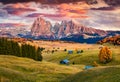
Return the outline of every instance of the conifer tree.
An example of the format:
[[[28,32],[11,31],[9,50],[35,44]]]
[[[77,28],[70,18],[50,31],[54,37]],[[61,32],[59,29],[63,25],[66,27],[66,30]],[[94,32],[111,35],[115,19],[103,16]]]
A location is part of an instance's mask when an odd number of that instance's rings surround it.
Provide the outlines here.
[[[42,61],[42,57],[41,52],[45,49],[43,48],[39,48],[39,46],[36,50],[35,46],[34,46],[27,44],[22,44],[21,47],[18,43],[11,40],[9,40],[5,38],[0,38],[0,55],[14,55],[20,57],[24,57],[31,58],[35,60]]]
[[[39,47],[37,49],[36,55],[36,59],[34,60],[41,61],[42,61],[43,57],[42,59],[41,51],[44,49]]]

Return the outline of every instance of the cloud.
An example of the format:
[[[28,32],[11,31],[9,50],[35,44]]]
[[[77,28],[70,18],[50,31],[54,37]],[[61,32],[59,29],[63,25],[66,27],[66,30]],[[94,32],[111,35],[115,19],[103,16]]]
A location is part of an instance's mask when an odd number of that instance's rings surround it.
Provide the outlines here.
[[[37,10],[27,7],[24,7],[24,5],[20,5],[19,3],[19,5],[15,4],[16,5],[8,5],[2,9],[5,10],[10,14],[17,15],[25,14],[23,13],[27,12],[33,12]]]
[[[113,7],[101,7],[97,8],[91,8],[91,10],[98,10],[111,11],[116,9]]]
[[[55,17],[59,18],[60,17],[64,17],[66,15],[58,14],[51,14],[39,13],[33,13],[26,16],[27,17],[37,17],[41,16],[46,17]]]
[[[120,9],[112,9],[106,6],[106,8],[98,7],[97,6],[94,10],[90,10],[90,8],[94,8],[94,6],[91,7],[83,2],[71,4],[63,4],[51,5],[43,4],[32,2],[26,2],[28,3],[23,3],[5,4],[0,4],[0,23],[23,23],[27,25],[32,25],[32,24],[36,18],[37,17],[41,16],[47,20],[49,20],[53,23],[62,21],[63,20],[74,20],[81,24],[86,25],[84,26],[92,27],[100,29],[106,29],[104,30],[111,29],[119,29],[120,31],[120,23],[119,25],[120,19]],[[3,17],[5,18],[2,18]]]
[[[88,18],[87,14],[88,10],[88,5],[84,4],[86,3],[83,3],[79,4],[61,4],[59,7],[58,13],[65,14],[65,16],[71,18],[71,19],[76,18],[80,18],[85,19],[83,18]]]
[[[0,27],[22,27],[26,26],[26,25],[19,23],[0,23]]]
[[[118,13],[118,10],[111,11],[102,11],[90,10],[88,14],[89,18],[82,20],[83,19],[79,19],[75,20],[78,21],[82,24],[86,26],[95,28],[105,30],[120,30],[120,22],[119,24],[120,20],[120,14],[119,16],[120,10]],[[117,13],[115,12],[117,11]]]
[[[74,10],[70,10],[72,9],[68,10],[70,13],[77,13],[82,14],[86,14],[86,11],[84,9]]]
[[[3,6],[3,5],[0,1],[0,8],[4,7]]]
[[[3,17],[1,18],[6,17],[8,16],[8,12],[6,10],[0,9],[0,17]]]
[[[23,2],[36,1],[38,0],[0,0],[0,2],[5,3],[14,3]]]
[[[30,2],[31,1],[43,3],[66,3],[79,1],[86,1],[84,0],[0,0],[0,2],[7,3],[12,3],[25,2]]]

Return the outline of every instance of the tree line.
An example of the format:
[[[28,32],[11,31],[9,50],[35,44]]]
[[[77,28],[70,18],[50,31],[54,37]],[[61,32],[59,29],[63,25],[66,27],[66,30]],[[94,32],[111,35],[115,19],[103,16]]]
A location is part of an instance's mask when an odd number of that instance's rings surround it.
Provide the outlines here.
[[[98,44],[109,43],[116,45],[120,45],[120,35],[115,35],[117,36],[107,37],[102,40],[97,42]]]
[[[20,57],[25,57],[33,59],[38,61],[42,61],[42,59],[43,59],[41,54],[43,54],[41,52],[45,49],[43,48],[39,48],[41,47],[35,48],[37,47],[27,44],[25,44],[19,45],[18,42],[15,42],[11,40],[9,40],[6,38],[0,38],[0,55],[12,55]]]

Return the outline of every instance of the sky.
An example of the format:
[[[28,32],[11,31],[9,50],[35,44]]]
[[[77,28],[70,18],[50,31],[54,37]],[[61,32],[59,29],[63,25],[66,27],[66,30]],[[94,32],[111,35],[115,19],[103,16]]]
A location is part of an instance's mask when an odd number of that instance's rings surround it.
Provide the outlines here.
[[[31,1],[35,2],[48,3],[48,4],[55,3],[64,3],[62,2],[66,3],[71,2],[82,1],[86,1],[84,0],[0,0],[2,3],[11,3],[24,2],[30,2]]]
[[[120,9],[119,7],[115,8],[112,8],[107,5],[108,4],[103,3],[103,2],[96,5],[89,5],[84,2],[74,3],[75,4],[71,3],[55,4],[43,4],[36,2],[22,2],[22,3],[18,0],[20,2],[14,3],[10,3],[4,4],[3,1],[5,0],[0,0],[0,25],[3,24],[8,24],[13,23],[13,27],[16,24],[18,24],[18,26],[22,26],[25,25],[27,29],[28,28],[31,28],[34,21],[37,17],[42,17],[46,20],[51,22],[53,25],[57,22],[60,22],[64,20],[72,20],[76,23],[89,27],[92,27],[97,29],[108,30],[120,30]],[[13,0],[12,0],[13,2],[15,1]]]

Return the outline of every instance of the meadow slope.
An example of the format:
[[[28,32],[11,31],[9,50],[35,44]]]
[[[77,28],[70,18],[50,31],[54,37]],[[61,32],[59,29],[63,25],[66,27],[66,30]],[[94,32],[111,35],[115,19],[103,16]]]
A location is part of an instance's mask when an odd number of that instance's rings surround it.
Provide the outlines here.
[[[120,46],[115,46],[108,44],[104,44],[104,45],[109,47],[113,54],[113,61],[107,64],[103,64],[99,63],[98,56],[100,49],[100,47],[103,45],[93,44],[88,44],[88,47],[87,44],[63,43],[55,42],[39,42],[38,44],[39,47],[41,44],[46,48],[42,53],[43,57],[43,61],[41,62],[26,58],[12,56],[4,55],[0,55],[0,82],[119,82],[120,74],[119,76],[120,70]],[[88,70],[84,70],[84,67],[87,65],[93,65],[93,62],[96,61],[100,66]],[[68,65],[61,65],[59,62],[64,59],[68,59],[70,62],[70,64]],[[74,53],[69,55],[67,51],[64,51],[64,49],[71,50],[75,51],[74,52]],[[83,50],[83,53],[77,54],[75,50],[76,48],[79,50]],[[51,53],[52,50],[58,50],[53,53]],[[50,52],[46,52],[49,49]],[[74,66],[73,64],[74,61]],[[61,43],[61,47],[60,45]]]
[[[71,65],[74,61],[75,65],[93,65],[94,60],[95,61],[101,65],[102,66],[106,66],[119,65],[120,63],[120,46],[116,46],[108,44],[101,45],[97,44],[88,44],[89,46],[88,48],[87,44],[79,45],[76,44],[76,46],[71,46],[71,49],[66,48],[62,47],[59,49],[55,48],[57,49],[52,49],[52,46],[51,49],[53,50],[57,50],[57,51],[53,53],[49,52],[50,53],[43,52],[43,58],[45,61],[59,64],[60,60],[67,59],[71,62],[70,63]],[[102,46],[108,46],[111,51],[112,51],[113,57],[113,61],[107,64],[101,64],[99,61],[98,55],[100,50]],[[79,50],[83,50],[83,53],[77,54],[75,50],[77,48]],[[73,54],[68,54],[68,51],[64,51],[64,49],[71,50],[73,50]],[[67,47],[70,45],[66,45]]]
[[[83,71],[72,76],[67,78],[64,80],[62,81],[65,82],[120,82],[120,65],[116,66],[113,66],[99,67],[92,69]]]
[[[0,55],[0,82],[56,82],[56,81],[58,82],[73,74],[74,74],[82,70],[83,69],[79,69],[75,67],[74,67],[59,65],[43,61],[43,62],[34,61],[34,60],[26,58],[22,58],[13,56],[8,56]]]

